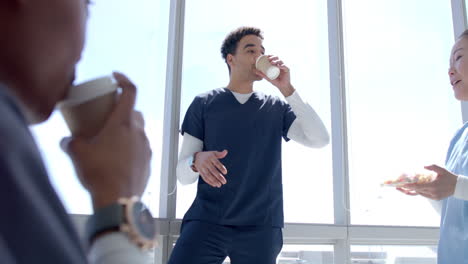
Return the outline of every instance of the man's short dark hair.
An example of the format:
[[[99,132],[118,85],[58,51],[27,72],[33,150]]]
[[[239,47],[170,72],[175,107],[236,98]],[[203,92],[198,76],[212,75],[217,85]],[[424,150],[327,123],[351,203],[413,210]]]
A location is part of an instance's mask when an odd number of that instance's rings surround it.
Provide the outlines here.
[[[221,49],[221,53],[223,58],[228,66],[229,72],[231,70],[229,65],[227,62],[227,55],[230,54],[235,55],[236,50],[239,42],[243,37],[249,35],[253,35],[257,36],[261,39],[263,40],[263,35],[260,29],[253,27],[241,27],[229,33],[224,40]]]

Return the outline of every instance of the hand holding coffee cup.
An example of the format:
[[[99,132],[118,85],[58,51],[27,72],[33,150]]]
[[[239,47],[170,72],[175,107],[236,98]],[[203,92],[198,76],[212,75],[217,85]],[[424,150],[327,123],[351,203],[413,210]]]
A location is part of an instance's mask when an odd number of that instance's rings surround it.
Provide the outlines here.
[[[141,196],[149,179],[151,152],[149,141],[144,130],[144,119],[141,113],[135,110],[135,103],[137,91],[136,87],[125,75],[115,72],[113,76],[116,82],[111,78],[113,89],[108,90],[115,91],[119,86],[119,93],[109,92],[114,95],[109,105],[110,113],[103,116],[101,123],[95,122],[98,126],[97,134],[89,133],[91,138],[80,136],[67,137],[61,140],[61,148],[70,156],[81,184],[90,192],[94,208],[100,208],[108,205],[116,201],[121,197]],[[87,127],[91,127],[87,118],[83,118]],[[109,84],[108,80],[103,83]]]
[[[270,60],[268,55],[262,55],[257,58],[256,63],[255,65],[257,69],[263,73],[271,80],[273,80],[277,78],[280,74],[280,69],[276,66],[271,64]]]
[[[88,81],[78,85],[71,87],[65,100],[59,102],[57,106],[61,112],[73,136],[87,137],[87,138],[95,136],[103,126],[114,106],[116,102],[117,90],[118,86],[115,80],[109,76],[105,76],[92,80]]]

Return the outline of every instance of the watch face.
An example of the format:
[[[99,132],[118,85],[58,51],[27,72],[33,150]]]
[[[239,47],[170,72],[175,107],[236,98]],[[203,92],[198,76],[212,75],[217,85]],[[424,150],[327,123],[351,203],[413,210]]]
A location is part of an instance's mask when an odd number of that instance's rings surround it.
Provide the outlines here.
[[[156,229],[154,224],[154,220],[148,208],[145,207],[143,203],[139,202],[135,202],[132,212],[131,212],[134,220],[135,226],[137,230],[140,234],[143,237],[149,240],[153,240],[155,237],[156,233]]]

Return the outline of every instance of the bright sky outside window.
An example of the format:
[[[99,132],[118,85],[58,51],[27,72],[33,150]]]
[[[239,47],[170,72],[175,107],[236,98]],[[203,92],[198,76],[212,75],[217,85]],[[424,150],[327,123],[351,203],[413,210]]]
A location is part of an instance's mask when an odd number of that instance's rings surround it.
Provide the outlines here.
[[[151,210],[154,216],[158,216],[161,149],[165,79],[168,21],[169,6],[167,1],[141,0],[134,1],[118,0],[101,0],[90,6],[90,14],[88,25],[87,43],[77,70],[77,83],[106,74],[110,74],[115,70],[125,73],[137,86],[138,91],[136,109],[142,112],[145,118],[145,128],[148,135],[153,152],[151,177],[143,199]],[[55,112],[51,119],[47,123],[32,128],[37,138],[54,185],[70,213],[81,214],[88,214],[92,212],[91,204],[88,193],[84,190],[78,181],[68,157],[59,149],[59,142],[62,137],[70,135],[59,113]]]
[[[409,197],[391,188],[378,186],[383,180],[397,178],[401,173],[423,170],[423,166],[435,163],[443,166],[449,142],[455,132],[462,123],[459,103],[454,99],[447,73],[450,50],[453,43],[453,35],[450,2],[444,1],[427,2],[422,0],[414,1],[382,1],[363,0],[359,1],[344,1],[344,37],[348,116],[349,164],[350,171],[351,223],[369,225],[394,225],[439,226],[440,217],[424,197]]]

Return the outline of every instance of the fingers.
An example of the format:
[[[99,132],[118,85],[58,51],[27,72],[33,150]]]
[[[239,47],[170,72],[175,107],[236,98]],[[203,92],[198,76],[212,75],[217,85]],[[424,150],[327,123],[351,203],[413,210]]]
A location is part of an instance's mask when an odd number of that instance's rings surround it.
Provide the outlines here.
[[[418,192],[418,194],[426,198],[434,200],[441,200],[436,198],[432,195],[433,194],[423,192]]]
[[[213,187],[221,187],[222,185],[227,183],[227,181],[223,174],[227,174],[227,168],[218,160],[224,158],[228,154],[227,150],[224,150],[220,152],[217,151],[203,152],[197,155],[197,160],[195,165],[201,176],[204,181],[208,184]]]
[[[218,160],[216,159],[212,161],[212,163],[216,169],[220,172],[225,175],[227,174],[227,170],[226,167]]]
[[[215,170],[217,169],[209,168],[205,168],[200,171],[200,174],[205,182],[211,186],[220,188],[222,185],[226,183],[226,179],[220,173]]]
[[[270,54],[269,59],[269,60],[271,64],[276,66],[280,68],[280,69],[287,70],[288,72],[289,68],[285,66],[284,62],[281,60],[276,56],[271,56]]]
[[[419,191],[407,189],[400,187],[399,188],[395,188],[399,191],[407,195],[413,196],[417,196],[420,195],[427,198],[435,200],[438,200],[432,194],[424,192],[425,191]]]
[[[213,164],[208,164],[201,168],[200,173],[200,174],[205,181],[207,183],[213,187],[221,187],[222,185],[227,183],[227,182],[225,178],[221,173],[217,166],[216,166],[212,163]],[[225,168],[223,169],[227,172]],[[220,162],[216,160],[216,161],[220,163]],[[220,166],[224,167],[223,165]]]
[[[133,118],[132,118],[134,126],[141,129],[144,129],[145,125],[145,122],[142,113],[139,111],[133,111],[132,114]]]
[[[219,183],[217,187],[222,187],[220,186],[226,183],[228,183],[227,182],[224,176],[218,171],[216,167],[212,166],[210,166],[209,168],[208,166],[208,171],[211,177],[215,178],[215,182]]]
[[[403,184],[402,187],[403,188],[408,190],[409,189],[413,190],[418,188],[419,186],[413,183],[406,183],[408,184]]]
[[[136,96],[136,86],[124,75],[117,72],[113,72],[114,77],[118,83],[118,86],[122,88],[122,92],[113,112],[111,115],[110,120],[123,121],[129,122],[133,114],[133,109],[135,104]]]
[[[425,169],[433,171],[437,173],[437,174],[441,174],[445,172],[446,170],[443,168],[437,165],[433,164],[433,165],[426,166],[424,167]]]
[[[279,58],[277,56],[269,55],[268,54],[268,58],[270,62],[270,63],[275,64],[275,62],[279,61]]]
[[[420,195],[416,192],[416,191],[403,188],[399,187],[397,188],[395,188],[399,191],[407,195],[414,196]]]
[[[431,182],[427,183],[412,183],[404,184],[402,187],[406,189],[409,189],[414,190],[418,192],[427,192],[433,190],[435,185],[434,182]]]
[[[284,65],[280,65],[278,66],[282,72],[289,73],[290,69],[283,64]]]

